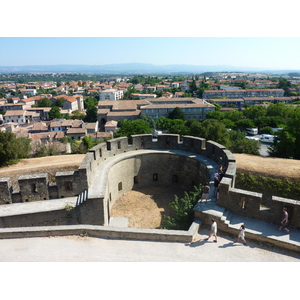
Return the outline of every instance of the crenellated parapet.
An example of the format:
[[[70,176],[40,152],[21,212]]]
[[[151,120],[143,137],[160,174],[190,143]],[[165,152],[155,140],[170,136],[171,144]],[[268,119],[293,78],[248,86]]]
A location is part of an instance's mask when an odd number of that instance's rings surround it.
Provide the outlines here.
[[[207,141],[202,138],[187,136],[181,137],[175,134],[163,134],[154,139],[151,134],[145,134],[143,135],[132,135],[130,144],[127,137],[116,138],[103,143],[99,144],[91,149],[86,155],[77,171],[65,172],[57,172],[55,175],[55,182],[49,186],[48,174],[28,175],[23,175],[19,176],[18,181],[19,188],[18,197],[23,202],[36,201],[77,196],[89,188],[96,171],[101,168],[101,164],[110,158],[115,157],[121,154],[134,151],[152,149],[171,151],[174,150],[192,153],[206,157],[212,160],[228,169],[225,176],[232,178],[234,182],[236,168],[234,156],[223,146],[212,141]],[[14,195],[12,191],[12,187],[11,178],[0,178],[0,204],[7,204],[13,202]],[[198,168],[201,169],[201,165],[194,165]]]

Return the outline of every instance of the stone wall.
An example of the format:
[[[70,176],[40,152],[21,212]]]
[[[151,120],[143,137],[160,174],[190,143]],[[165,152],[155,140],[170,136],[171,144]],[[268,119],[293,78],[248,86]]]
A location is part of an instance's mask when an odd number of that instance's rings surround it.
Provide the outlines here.
[[[12,203],[12,183],[11,178],[7,177],[2,177],[4,178],[0,178],[0,204],[7,204]]]
[[[279,224],[282,215],[282,211],[283,207],[287,208],[289,215],[289,222],[288,227],[300,229],[300,201],[298,200],[283,198],[275,196],[272,196],[270,207],[265,207],[261,205],[262,201],[262,194],[260,193],[253,192],[234,188],[232,182],[231,178],[227,177],[222,179],[220,186],[220,195],[219,199],[218,204],[223,207],[235,214],[264,221],[266,222]]]
[[[221,182],[220,189],[219,205],[237,214],[270,222],[278,222],[283,206],[287,207],[290,215],[290,227],[300,228],[299,207],[299,201],[273,196],[271,206],[266,208],[261,205],[262,195],[244,190],[235,189],[236,161],[232,153],[220,144],[197,137],[185,136],[181,139],[178,135],[170,134],[159,135],[157,139],[153,139],[151,134],[144,135],[132,135],[130,144],[126,137],[116,138],[100,144],[92,148],[86,155],[77,171],[73,172],[56,172],[56,181],[50,188],[47,174],[20,176],[18,181],[20,189],[18,194],[12,195],[11,178],[0,178],[0,204],[7,204],[12,203],[12,198],[19,199],[24,202],[45,200],[57,198],[76,196],[89,189],[101,171],[108,159],[129,152],[131,156],[112,165],[105,176],[104,189],[100,194],[89,197],[88,201],[80,205],[80,209],[76,220],[80,223],[93,223],[107,225],[109,218],[109,212],[114,202],[123,193],[131,190],[134,185],[170,185],[175,184],[188,190],[195,185],[211,179],[212,166],[208,166],[194,158],[198,155],[213,161],[215,165],[223,165],[227,170]],[[164,154],[152,154],[134,155],[135,150],[165,150]],[[94,211],[88,212],[89,203]]]

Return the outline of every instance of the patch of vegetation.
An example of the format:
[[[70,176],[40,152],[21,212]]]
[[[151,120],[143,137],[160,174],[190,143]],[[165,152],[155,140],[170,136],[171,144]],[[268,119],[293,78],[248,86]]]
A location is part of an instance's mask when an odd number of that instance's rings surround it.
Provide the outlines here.
[[[65,206],[65,210],[68,212],[72,210],[74,207],[72,205],[66,204]]]
[[[180,199],[175,194],[175,199],[170,204],[170,208],[175,212],[175,217],[167,216],[163,216],[163,225],[165,229],[188,230],[194,219],[194,215],[193,208],[196,204],[200,198],[202,194],[202,190],[203,186],[199,184],[199,187],[194,186],[194,191],[184,192],[184,197]]]
[[[238,188],[257,192],[262,193],[268,197],[276,196],[293,199],[300,199],[300,188],[299,183],[295,181],[289,180],[258,175],[241,173],[237,173],[235,184],[235,187]]]

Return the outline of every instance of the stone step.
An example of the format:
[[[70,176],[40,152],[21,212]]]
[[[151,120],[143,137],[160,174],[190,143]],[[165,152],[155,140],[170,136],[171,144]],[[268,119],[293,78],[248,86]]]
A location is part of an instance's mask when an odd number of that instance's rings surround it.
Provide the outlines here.
[[[225,222],[229,213],[229,210],[225,209],[221,218],[221,221]]]
[[[226,225],[230,224],[233,214],[230,212],[229,212],[225,221],[225,224],[228,224]]]

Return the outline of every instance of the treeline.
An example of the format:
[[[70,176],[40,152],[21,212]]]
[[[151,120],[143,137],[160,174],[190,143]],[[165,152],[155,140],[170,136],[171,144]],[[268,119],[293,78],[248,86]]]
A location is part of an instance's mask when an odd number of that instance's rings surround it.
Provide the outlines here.
[[[275,135],[274,143],[269,148],[269,156],[294,159],[300,159],[300,106],[289,105],[280,103],[275,104],[271,104],[265,105],[255,105],[248,107],[241,111],[237,110],[227,111],[222,112],[219,110],[207,113],[207,119],[201,121],[193,119],[185,120],[185,115],[179,107],[170,112],[168,118],[162,117],[155,120],[148,116],[144,115],[138,120],[133,121],[125,120],[119,122],[119,130],[116,136],[126,136],[130,139],[130,135],[151,133],[155,129],[161,130],[166,133],[185,135],[200,137],[217,142],[221,144],[234,153],[244,153],[258,155],[259,153],[260,141],[246,139],[245,129],[250,128],[257,127],[260,134],[266,133]],[[281,128],[278,132],[274,132],[272,128]]]
[[[112,77],[120,77],[120,75],[97,75],[75,74],[58,74],[54,75],[50,74],[21,74],[23,75],[17,74],[6,74],[0,76],[0,82],[4,82],[9,81],[17,83],[25,83],[37,81],[65,81],[63,82],[70,81],[80,81],[78,80],[85,81],[87,80],[92,81],[103,81]]]
[[[32,144],[30,139],[22,137],[18,139],[15,134],[9,131],[5,132],[0,131],[0,167],[11,165],[16,163],[25,158],[40,157],[48,156],[59,155],[61,151],[57,144],[53,143],[46,145],[43,143],[36,143]],[[69,142],[71,146],[71,154],[83,154],[87,153],[90,149],[99,143],[99,140],[95,139],[90,136],[86,136],[81,140],[73,140],[69,137],[65,137],[61,139],[61,143],[65,143]]]
[[[259,154],[259,150],[260,142],[253,140],[246,139],[246,133],[239,130],[235,131],[228,129],[223,122],[213,119],[209,119],[201,121],[193,119],[185,120],[185,116],[180,108],[176,108],[169,113],[168,117],[161,117],[155,120],[153,118],[143,114],[140,119],[132,121],[128,120],[123,120],[118,123],[119,130],[115,135],[115,137],[126,136],[130,139],[130,135],[141,134],[148,134],[153,132],[153,130],[161,130],[165,133],[193,136],[204,138],[207,140],[212,140],[223,145],[233,152],[240,153],[245,153],[257,155]]]

